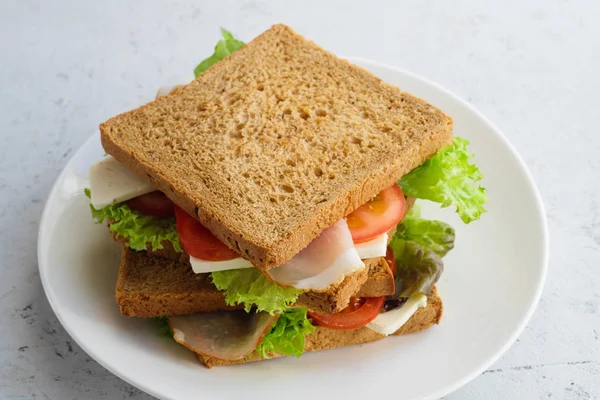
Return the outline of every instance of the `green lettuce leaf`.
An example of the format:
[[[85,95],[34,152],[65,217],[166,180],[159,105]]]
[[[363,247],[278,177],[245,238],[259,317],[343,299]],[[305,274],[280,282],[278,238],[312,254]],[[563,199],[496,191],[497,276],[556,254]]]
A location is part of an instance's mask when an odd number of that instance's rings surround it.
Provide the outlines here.
[[[294,355],[299,358],[304,351],[305,336],[315,331],[315,328],[307,317],[307,309],[305,307],[291,308],[284,311],[277,320],[269,332],[265,336],[255,351],[263,358],[269,358],[269,352],[273,352],[283,355]]]
[[[395,256],[397,269],[395,278],[396,290],[392,298],[407,298],[416,293],[430,294],[434,284],[438,281],[443,271],[443,263],[441,259],[434,251],[425,249],[422,245],[416,242],[403,240],[395,236],[390,244]]]
[[[245,43],[234,38],[232,34],[225,29],[221,28],[221,32],[224,39],[219,41],[215,47],[213,55],[206,59],[201,62],[194,70],[194,74],[196,78],[203,72],[216,63],[227,57],[227,56],[243,47]]]
[[[164,316],[160,317],[156,317],[155,320],[157,322],[158,326],[158,331],[161,336],[169,337],[172,338],[173,336],[173,332],[170,327],[168,321],[168,316]]]
[[[478,219],[485,210],[484,205],[488,200],[485,189],[476,183],[482,179],[482,175],[477,166],[468,162],[472,155],[468,151],[467,147],[469,143],[466,139],[455,137],[451,145],[441,150],[423,164],[404,176],[398,183],[402,188],[406,196],[414,197],[440,203],[442,207],[455,206],[456,210],[463,222],[468,223]]]
[[[93,218],[97,223],[101,223],[106,220],[111,220],[109,230],[119,236],[127,239],[127,246],[134,250],[145,250],[147,243],[150,243],[152,250],[164,249],[162,242],[167,241],[171,243],[177,252],[181,252],[182,250],[174,218],[158,218],[142,215],[134,211],[125,202],[120,204],[112,205],[99,209],[90,204],[91,213]],[[90,191],[86,187],[85,194],[90,199]]]
[[[247,269],[230,270],[213,272],[211,275],[213,283],[218,289],[225,292],[226,303],[230,305],[243,304],[247,313],[255,305],[259,311],[266,311],[272,314],[278,312],[282,312],[295,303],[299,296],[304,291],[289,287],[282,287],[268,280],[265,276],[263,272],[255,268],[245,268]]]
[[[455,235],[454,229],[449,225],[441,221],[424,219],[420,217],[420,212],[419,207],[415,205],[398,226],[396,232],[395,237],[408,241],[413,241],[418,243],[426,249],[435,252],[439,257],[443,257],[454,247]]]

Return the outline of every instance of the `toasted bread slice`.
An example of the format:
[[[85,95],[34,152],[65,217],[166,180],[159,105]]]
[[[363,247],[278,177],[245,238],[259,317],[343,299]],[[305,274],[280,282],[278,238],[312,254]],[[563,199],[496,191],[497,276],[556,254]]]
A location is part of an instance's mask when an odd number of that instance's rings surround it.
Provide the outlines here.
[[[387,262],[382,259],[376,259],[379,261],[371,263],[368,274],[368,278],[358,291],[354,296],[359,297],[372,297],[387,296],[393,294],[395,289],[395,283],[393,274]]]
[[[364,259],[365,267],[362,271],[360,271],[346,277],[340,284],[331,286],[327,291],[321,292],[310,291],[306,292],[299,297],[298,303],[305,306],[314,311],[327,314],[332,314],[340,311],[347,307],[351,298],[359,293],[363,297],[379,297],[393,294],[394,290],[394,277],[387,263],[383,257]]]
[[[346,307],[351,297],[355,295],[362,297],[376,297],[389,295],[393,293],[395,288],[393,273],[383,258],[374,258],[365,261],[365,269],[348,276],[341,283],[332,286],[326,290],[318,292],[310,291],[305,293],[300,297],[299,302],[313,310],[323,313],[330,314],[338,312]],[[185,266],[189,272],[185,275],[208,277],[208,274],[193,274],[189,260],[189,255],[185,251],[179,252],[175,251],[170,241],[162,241],[164,249],[152,250],[149,243],[147,249],[147,254],[154,256],[164,258],[170,261],[175,261]],[[124,268],[131,269],[133,265],[141,268],[145,265],[143,261],[134,261],[135,256],[122,261],[122,265],[126,264]],[[126,245],[126,240],[110,232],[112,239]],[[394,235],[396,227],[392,227],[388,233],[390,239]],[[151,260],[148,265],[160,265],[160,260]],[[135,302],[136,306],[141,303]]]
[[[100,125],[102,143],[105,150],[131,170],[150,181],[177,204],[194,216],[223,242],[261,269],[275,268],[291,258],[324,230],[432,156],[438,149],[452,142],[452,119],[429,103],[382,81],[370,73],[324,50],[283,25],[276,25],[230,56],[210,68],[192,82],[144,106],[113,118]]]
[[[202,312],[244,308],[242,307],[233,307],[226,305],[223,293],[215,288],[210,279],[210,274],[194,274],[190,267],[180,263],[151,255],[144,252],[137,252],[123,246],[121,261],[116,287],[116,299],[122,315],[132,317],[156,317],[170,315],[186,315]]]
[[[305,338],[305,350],[310,352],[329,349],[351,345],[362,344],[379,340],[387,337],[366,327],[351,331],[330,329],[329,328],[317,327],[316,331]],[[428,298],[428,303],[426,307],[420,309],[400,328],[392,335],[401,335],[419,332],[439,323],[443,313],[443,304],[435,286]],[[209,368],[216,366],[230,365],[263,360],[260,356],[254,354],[244,359],[233,361],[221,360],[213,357],[196,354],[199,361]],[[270,358],[281,357],[278,354],[272,353]]]
[[[133,317],[155,317],[169,315],[185,315],[203,312],[241,308],[226,305],[223,292],[216,289],[210,280],[210,274],[195,274],[187,264],[155,256],[145,252],[137,252],[123,246],[121,262],[116,288],[116,299],[122,315]],[[371,267],[379,274],[382,268],[381,264],[387,264],[383,258],[365,260],[366,267],[363,271],[347,277],[343,283],[334,287],[329,292],[307,292],[299,297],[297,304],[322,313],[332,313],[341,311],[348,303],[342,304],[340,299],[348,299],[360,289],[362,285],[370,279],[369,271]],[[381,288],[371,285],[372,292],[366,293],[364,297],[375,297],[388,294],[386,284]],[[388,267],[390,279],[393,279]]]

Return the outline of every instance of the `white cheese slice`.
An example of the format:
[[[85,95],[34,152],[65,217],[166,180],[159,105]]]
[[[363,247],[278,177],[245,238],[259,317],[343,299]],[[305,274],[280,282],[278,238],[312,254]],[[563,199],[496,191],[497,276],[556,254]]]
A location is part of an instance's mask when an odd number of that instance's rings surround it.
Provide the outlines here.
[[[365,259],[379,257],[384,257],[386,254],[388,242],[388,235],[389,234],[385,233],[367,242],[355,244],[355,247],[361,259]]]
[[[112,204],[119,203],[156,190],[151,184],[136,175],[112,157],[105,157],[104,159],[90,167],[89,172],[91,199],[91,203],[95,208],[100,209]]]
[[[402,327],[418,309],[427,305],[427,296],[420,293],[415,293],[400,308],[379,314],[373,321],[366,325],[366,327],[381,334],[388,335],[392,334]]]
[[[255,266],[247,260],[240,257],[231,260],[221,261],[209,261],[203,260],[190,256],[190,263],[195,274],[204,273],[209,273],[217,271],[240,269],[251,268]]]

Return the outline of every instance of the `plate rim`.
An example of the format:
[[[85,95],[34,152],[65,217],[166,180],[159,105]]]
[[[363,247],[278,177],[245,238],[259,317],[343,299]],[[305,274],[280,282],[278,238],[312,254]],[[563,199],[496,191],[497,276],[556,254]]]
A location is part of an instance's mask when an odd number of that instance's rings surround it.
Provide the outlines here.
[[[456,391],[480,375],[500,358],[515,342],[530,321],[540,300],[547,277],[549,258],[549,231],[547,217],[542,197],[533,177],[529,169],[515,147],[495,124],[475,107],[450,90],[427,78],[400,67],[359,57],[338,56],[351,62],[390,70],[397,74],[403,75],[420,82],[444,94],[462,106],[466,107],[468,111],[480,118],[511,152],[521,169],[532,192],[541,225],[542,252],[541,257],[541,273],[536,285],[533,298],[517,327],[512,334],[499,349],[477,368],[452,384],[441,388],[430,394],[427,398],[440,398]],[[47,272],[49,267],[42,256],[43,245],[48,240],[44,231],[48,223],[51,202],[56,196],[58,185],[67,173],[67,167],[77,155],[80,148],[85,146],[94,139],[93,133],[71,156],[55,180],[45,202],[39,225],[37,239],[37,247],[38,269],[44,292],[52,310],[64,329],[71,337],[89,356],[114,375],[146,393],[158,398],[175,399],[168,394],[159,393],[139,379],[133,378],[122,372],[90,350],[83,339],[70,327],[65,323],[56,303],[56,299],[49,294]]]

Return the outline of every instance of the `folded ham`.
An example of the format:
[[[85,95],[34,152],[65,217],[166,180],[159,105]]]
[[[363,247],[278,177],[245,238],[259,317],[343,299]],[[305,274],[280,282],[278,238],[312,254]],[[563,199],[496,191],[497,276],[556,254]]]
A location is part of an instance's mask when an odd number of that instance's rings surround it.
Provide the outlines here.
[[[168,320],[174,340],[196,353],[211,356],[223,360],[240,360],[255,350],[258,345],[277,319],[277,315],[271,315],[267,312],[247,313],[242,310],[234,311],[220,311],[208,313],[202,313],[186,316],[171,316]]]
[[[289,286],[305,290],[324,290],[332,285],[339,284],[346,276],[361,270],[365,267],[354,245],[351,234],[345,219],[341,219],[325,230],[305,248],[284,264],[278,267],[270,269],[265,272],[271,280],[282,286]]]

